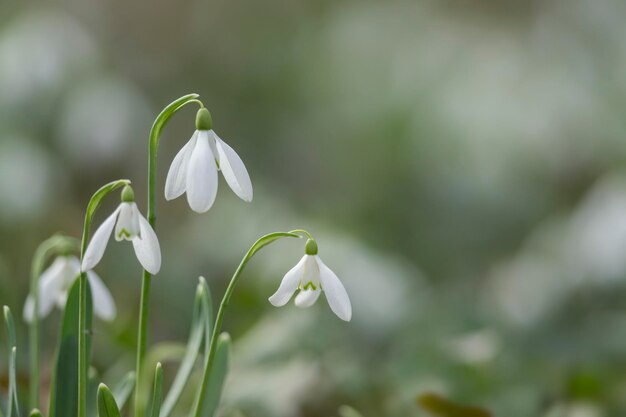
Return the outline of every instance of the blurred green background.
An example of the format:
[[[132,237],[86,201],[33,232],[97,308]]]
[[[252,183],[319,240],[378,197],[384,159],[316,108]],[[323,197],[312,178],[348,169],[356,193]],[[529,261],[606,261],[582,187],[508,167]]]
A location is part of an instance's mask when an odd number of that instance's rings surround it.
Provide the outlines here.
[[[192,214],[183,198],[167,204],[162,196],[165,176],[173,157],[193,132],[194,109],[185,109],[166,127],[159,153],[158,231],[163,254],[163,270],[154,281],[150,341],[186,340],[197,276],[205,275],[216,297],[221,295],[241,256],[259,235],[303,226],[317,236],[321,256],[343,281],[353,301],[353,322],[341,323],[321,299],[312,309],[274,308],[265,300],[303,253],[300,243],[284,242],[272,246],[248,266],[224,326],[234,337],[233,363],[224,398],[224,416],[239,410],[248,417],[335,416],[340,405],[351,404],[365,416],[427,416],[415,402],[416,395],[432,391],[462,403],[482,405],[498,416],[595,417],[626,415],[626,3],[621,0],[337,1],[275,0],[251,2],[235,0],[122,1],[70,0],[16,2],[0,1],[0,300],[20,313],[28,287],[30,259],[39,242],[58,231],[79,237],[87,199],[101,184],[117,178],[132,178],[141,211],[145,211],[147,136],[154,116],[172,99],[196,91],[213,114],[215,131],[245,160],[256,192],[252,205],[240,201],[221,180],[216,205],[205,215]],[[114,324],[96,322],[94,365],[107,381],[132,368],[141,270],[128,244],[112,244],[97,270],[113,293],[120,312]],[[44,322],[44,382],[47,386],[59,318],[58,310]],[[97,223],[116,205],[116,198],[108,199]],[[26,355],[21,355],[22,377],[26,378]],[[164,373],[171,378],[176,368],[168,363]],[[26,327],[18,331],[25,345]]]

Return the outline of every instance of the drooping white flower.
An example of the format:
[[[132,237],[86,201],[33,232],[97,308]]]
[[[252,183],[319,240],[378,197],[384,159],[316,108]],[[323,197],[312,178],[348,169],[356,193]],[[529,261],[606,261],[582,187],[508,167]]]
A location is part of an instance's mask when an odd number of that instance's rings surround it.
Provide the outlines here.
[[[249,175],[243,162],[236,152],[227,144],[211,129],[212,125],[210,114],[206,108],[201,108],[196,118],[196,130],[189,141],[176,155],[170,167],[165,184],[165,196],[166,200],[172,200],[186,193],[188,202],[192,210],[201,213],[208,211],[214,203],[218,187],[218,170],[220,170],[228,184],[238,197],[247,202],[253,201],[253,189]]]
[[[131,188],[127,185],[122,193],[122,202],[118,207],[100,226],[93,235],[83,257],[82,266],[83,271],[93,269],[99,262],[103,256],[112,232],[115,228],[115,241],[127,240],[132,242],[137,258],[146,271],[154,275],[160,271],[161,263],[161,257],[160,246],[156,234],[147,220],[140,213],[134,200],[134,196]]]
[[[297,265],[285,274],[278,289],[269,299],[270,303],[276,307],[281,307],[288,303],[296,291],[300,290],[295,298],[295,305],[302,308],[310,307],[316,302],[323,291],[331,309],[339,318],[345,321],[350,321],[352,313],[351,303],[348,294],[340,280],[332,270],[326,266],[317,254],[317,246],[311,238],[307,243],[306,253]]]
[[[54,261],[41,275],[38,281],[39,317],[44,317],[48,315],[55,305],[62,310],[65,306],[69,290],[81,272],[79,259],[74,256],[59,256]],[[94,313],[103,320],[110,321],[116,317],[116,307],[113,299],[109,291],[96,273],[90,270],[86,272],[90,285],[93,299]],[[32,322],[34,315],[34,300],[30,294],[26,300],[23,313],[24,319],[28,322]]]

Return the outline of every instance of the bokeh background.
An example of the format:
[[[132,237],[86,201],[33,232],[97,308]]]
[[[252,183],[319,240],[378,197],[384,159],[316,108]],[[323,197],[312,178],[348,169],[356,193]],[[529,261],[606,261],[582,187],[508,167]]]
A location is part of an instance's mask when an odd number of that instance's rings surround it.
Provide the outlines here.
[[[196,278],[205,275],[215,295],[220,295],[243,253],[257,237],[268,232],[303,227],[317,236],[322,258],[341,277],[353,300],[353,321],[347,325],[334,316],[322,298],[312,309],[274,308],[265,301],[303,252],[300,242],[275,243],[249,265],[224,326],[234,337],[232,371],[225,392],[223,415],[287,417],[335,416],[343,403],[368,416],[428,416],[416,403],[416,396],[430,391],[460,403],[480,405],[498,416],[595,417],[626,415],[626,3],[620,0],[342,1],[268,0],[260,2],[233,0],[123,1],[55,0],[0,3],[0,301],[19,312],[28,289],[30,259],[38,243],[58,231],[79,237],[86,200],[101,184],[117,178],[132,178],[141,210],[145,210],[147,135],[154,117],[171,99],[197,91],[213,115],[215,129],[244,159],[256,190],[252,205],[240,201],[221,179],[217,202],[206,215],[192,214],[183,198],[167,204],[161,194],[170,161],[193,132],[194,110],[185,108],[166,128],[159,152],[158,229],[165,263],[153,286],[150,342],[186,341]],[[115,297],[120,314],[114,323],[96,322],[94,365],[106,383],[132,368],[141,272],[128,244],[112,244],[98,270]],[[48,378],[59,320],[58,310],[44,322],[44,378]],[[97,223],[116,205],[116,198],[108,199]],[[166,375],[173,376],[176,364],[167,364]],[[21,356],[22,374],[26,375],[26,355]],[[18,329],[24,344],[26,328]]]

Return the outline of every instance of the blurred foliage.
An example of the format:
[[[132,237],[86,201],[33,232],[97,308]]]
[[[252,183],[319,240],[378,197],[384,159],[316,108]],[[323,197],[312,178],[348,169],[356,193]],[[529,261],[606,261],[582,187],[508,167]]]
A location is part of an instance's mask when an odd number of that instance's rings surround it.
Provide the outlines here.
[[[30,259],[38,243],[58,231],[79,237],[86,200],[101,184],[120,177],[132,178],[140,208],[144,211],[148,137],[151,121],[165,104],[187,92],[198,92],[213,115],[215,129],[244,159],[255,187],[255,200],[250,206],[238,200],[222,182],[216,204],[207,215],[193,215],[181,200],[166,204],[159,195],[157,228],[163,251],[163,269],[154,282],[150,336],[152,343],[186,340],[197,276],[204,275],[217,298],[247,247],[258,237],[271,231],[305,227],[316,235],[325,261],[341,277],[353,299],[353,322],[343,325],[322,304],[304,312],[291,306],[276,311],[265,301],[302,249],[280,242],[249,265],[224,326],[233,335],[232,372],[225,386],[224,415],[327,417],[348,403],[365,416],[426,416],[413,400],[421,392],[437,392],[456,403],[480,404],[497,416],[598,417],[626,414],[626,321],[624,297],[626,293],[626,102],[626,3],[620,0],[478,1],[347,1],[270,0],[262,2],[182,0],[178,2],[55,0],[0,3],[0,301],[11,306],[17,317],[27,293]],[[114,294],[120,314],[114,324],[94,323],[94,367],[110,387],[132,368],[141,271],[124,247],[113,244],[97,270]],[[174,155],[193,132],[193,110],[183,110],[165,129],[159,153],[159,189]],[[49,388],[53,343],[43,345],[45,390]],[[44,321],[44,341],[58,334],[59,312]],[[170,384],[176,368],[164,365],[164,386]],[[25,356],[19,357],[20,381],[27,376]],[[26,328],[18,325],[18,343],[25,347]],[[6,381],[6,364],[0,361],[0,381]],[[181,410],[194,399],[183,393]]]

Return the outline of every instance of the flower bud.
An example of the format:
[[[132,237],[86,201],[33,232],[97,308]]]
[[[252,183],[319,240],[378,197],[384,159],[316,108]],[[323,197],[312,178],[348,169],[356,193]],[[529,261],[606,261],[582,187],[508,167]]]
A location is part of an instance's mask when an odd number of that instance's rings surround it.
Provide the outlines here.
[[[204,108],[199,109],[196,116],[196,130],[212,130],[212,120],[210,112],[206,108],[202,107]]]
[[[135,200],[134,192],[131,186],[129,185],[125,185],[121,193],[121,201],[124,202],[134,202]]]
[[[315,240],[313,239],[308,239],[305,246],[305,253],[308,255],[317,255],[318,253],[318,246]]]

